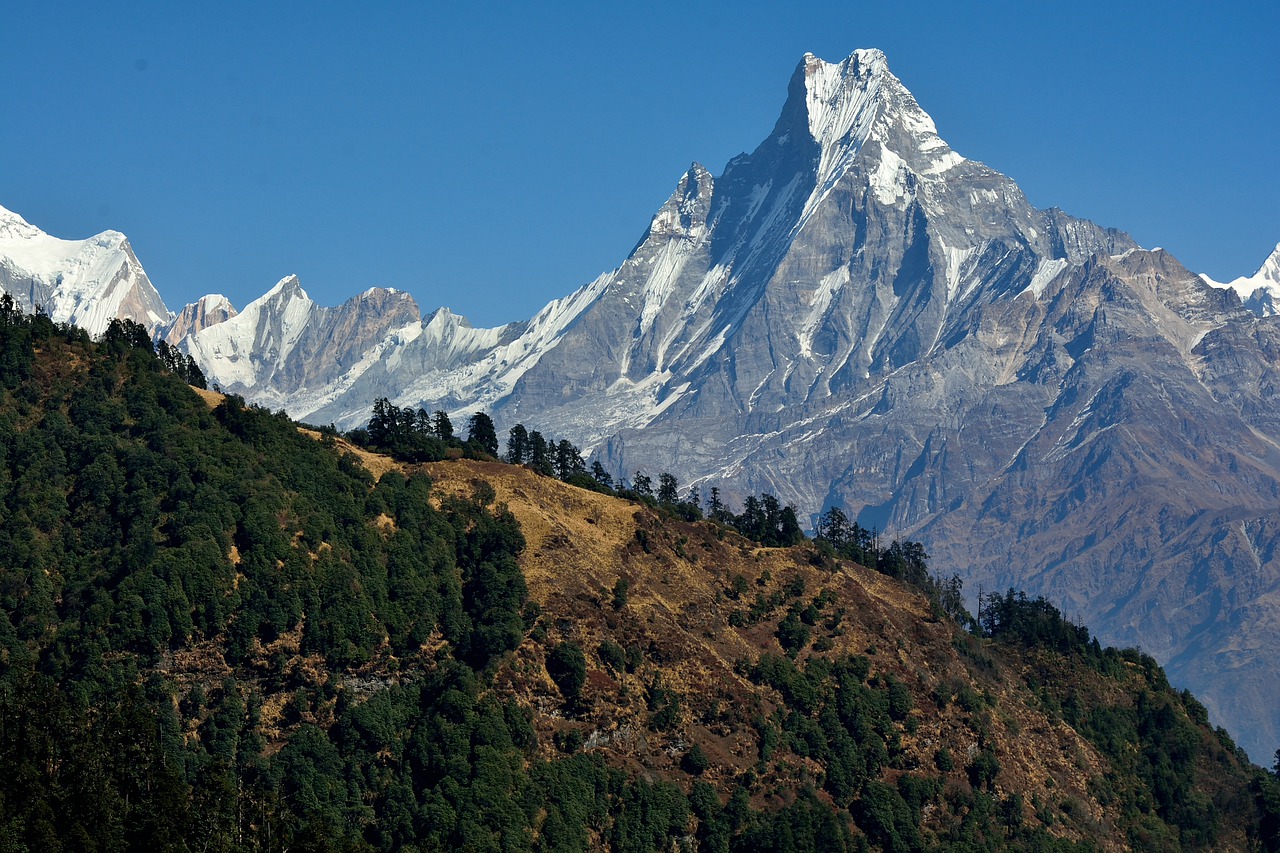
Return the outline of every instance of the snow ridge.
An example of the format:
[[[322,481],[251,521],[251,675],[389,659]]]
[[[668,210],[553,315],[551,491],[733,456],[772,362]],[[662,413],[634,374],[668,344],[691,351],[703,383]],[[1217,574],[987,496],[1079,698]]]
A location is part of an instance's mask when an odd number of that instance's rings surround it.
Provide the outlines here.
[[[100,335],[116,317],[135,320],[153,331],[170,322],[170,313],[139,263],[124,235],[115,231],[106,231],[85,240],[65,240],[50,236],[26,221],[16,213],[0,207],[0,290],[11,294],[25,310],[44,309],[55,322],[73,323],[85,329],[92,335]]]

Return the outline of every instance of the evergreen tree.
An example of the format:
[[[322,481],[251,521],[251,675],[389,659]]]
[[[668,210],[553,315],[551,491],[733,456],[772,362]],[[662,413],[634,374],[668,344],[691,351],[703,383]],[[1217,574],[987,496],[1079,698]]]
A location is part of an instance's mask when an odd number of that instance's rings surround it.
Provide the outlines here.
[[[519,423],[510,428],[507,444],[506,461],[511,464],[518,465],[526,463],[529,452],[529,435],[524,425]]]
[[[395,425],[395,415],[392,413],[395,407],[390,404],[387,398],[383,397],[375,400],[373,405],[372,414],[367,428],[370,441],[375,448],[384,447],[388,444]]]
[[[666,472],[659,474],[659,484],[656,498],[659,504],[668,505],[675,505],[678,501],[678,481],[674,476]]]
[[[606,488],[612,489],[613,485],[613,478],[605,469],[599,460],[593,460],[591,467],[591,475],[598,483]]]
[[[554,467],[556,476],[560,479],[566,481],[576,474],[585,473],[586,467],[578,448],[566,439],[562,439],[557,445],[554,456]]]
[[[454,441],[454,428],[446,412],[437,409],[433,416],[434,435],[443,442],[449,443]],[[494,449],[490,452],[496,452],[496,440],[495,438]]]
[[[728,523],[732,521],[732,515],[725,506],[721,498],[719,488],[713,486],[710,490],[710,495],[708,505],[708,514],[711,519],[721,523]]]
[[[545,476],[554,476],[553,454],[547,442],[539,431],[535,430],[529,434],[527,462],[532,469]]]
[[[489,454],[496,456],[498,451],[498,440],[493,420],[481,410],[471,415],[468,421],[468,442],[476,445]]]

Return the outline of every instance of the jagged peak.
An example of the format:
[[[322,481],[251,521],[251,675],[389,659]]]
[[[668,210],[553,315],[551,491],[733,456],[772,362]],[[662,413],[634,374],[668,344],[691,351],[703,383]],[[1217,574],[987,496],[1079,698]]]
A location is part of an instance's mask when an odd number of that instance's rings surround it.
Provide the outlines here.
[[[1202,273],[1199,277],[1212,286],[1235,291],[1248,308],[1267,315],[1274,313],[1270,306],[1273,300],[1280,295],[1280,243],[1277,244],[1269,256],[1253,275],[1239,277],[1229,282],[1219,282]],[[1265,292],[1265,299],[1259,295],[1259,291]]]
[[[292,274],[282,278],[262,297],[258,301],[263,301],[279,296],[290,298],[300,297],[304,299],[310,299],[302,287],[296,274]]]
[[[883,160],[902,161],[919,176],[927,178],[946,172],[965,160],[940,139],[934,122],[896,76],[890,71],[886,55],[878,49],[859,49],[839,63],[831,63],[806,52],[790,82],[788,103],[774,135],[781,143],[803,127],[820,148],[819,183],[825,183],[843,171],[868,141],[877,140],[881,145],[871,147]]]
[[[278,307],[270,310],[277,310],[285,306],[291,306],[296,303],[302,305],[310,305],[311,301],[308,295],[302,287],[297,275],[288,275],[281,279],[268,291],[245,306],[242,315],[249,315],[273,305]]]
[[[1280,285],[1280,243],[1277,243],[1272,252],[1254,276],[1255,279],[1261,279],[1268,282]]]
[[[218,293],[202,295],[195,304],[206,310],[222,309],[231,311],[234,315],[236,309],[230,299],[225,295]]]
[[[679,180],[676,189],[652,219],[646,237],[674,235],[693,236],[694,231],[704,226],[714,187],[714,178],[703,165],[695,161]]]
[[[449,327],[472,328],[471,324],[464,316],[456,314],[447,307],[441,306],[425,318],[423,323],[424,327],[444,328]]]
[[[806,52],[792,81],[803,85],[793,87],[792,98],[804,92],[804,110],[810,136],[824,148],[855,136],[859,143],[865,140],[875,116],[881,90],[887,81],[897,82],[889,71],[886,56],[877,49],[857,50],[840,63],[830,63]]]

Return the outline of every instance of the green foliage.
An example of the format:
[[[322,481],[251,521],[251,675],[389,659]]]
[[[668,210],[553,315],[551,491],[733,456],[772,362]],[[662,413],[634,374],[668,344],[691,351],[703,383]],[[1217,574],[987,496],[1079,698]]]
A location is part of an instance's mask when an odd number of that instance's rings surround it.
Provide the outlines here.
[[[615,583],[612,592],[611,606],[616,610],[620,610],[627,605],[630,583],[625,577],[620,577]]]
[[[498,440],[494,423],[488,415],[480,410],[470,416],[468,420],[468,434],[467,443],[475,446],[489,456],[496,456],[498,452]]]
[[[681,769],[692,775],[700,775],[708,769],[710,762],[700,745],[695,744],[692,748],[683,755],[681,761]]]
[[[348,439],[401,460],[412,462],[425,462],[442,460],[448,447],[460,447],[461,443],[453,435],[452,425],[442,411],[436,414],[444,417],[434,419],[424,410],[397,407],[384,397],[375,401],[367,429],[348,434]]]
[[[764,655],[748,673],[753,681],[773,687],[781,693],[786,709],[780,720],[785,745],[799,756],[814,759],[823,766],[825,773],[823,786],[839,805],[848,805],[867,782],[877,777],[898,747],[898,729],[890,714],[890,681],[877,688],[867,684],[868,665],[865,658],[809,659],[802,668],[787,658]]]
[[[302,436],[288,419],[230,397],[213,412],[187,388],[173,352],[157,357],[148,338],[126,323],[114,324],[97,346],[75,331],[0,310],[0,356],[9,367],[0,390],[0,693],[0,764],[9,769],[0,783],[0,832],[31,849],[79,848],[86,837],[107,848],[184,849],[184,839],[200,837],[218,849],[324,846],[329,849],[462,842],[480,825],[495,839],[515,825],[514,839],[533,835],[518,800],[534,733],[523,710],[478,699],[478,682],[462,662],[481,669],[523,638],[524,579],[516,559],[524,543],[513,515],[486,509],[483,493],[432,509],[429,479],[388,474],[378,483],[327,444]],[[281,635],[301,628],[303,652],[317,654],[334,670],[415,659],[433,634],[444,637],[442,682],[391,689],[353,707],[342,692],[297,689],[283,719],[294,730],[270,759],[258,727],[264,689],[289,677],[261,651]],[[237,673],[249,678],[195,685],[183,696],[161,676],[141,677],[161,656],[199,643],[222,651]],[[449,777],[465,784],[462,793],[441,791]],[[473,744],[455,757],[450,745]]]
[[[624,671],[626,667],[626,658],[624,649],[618,644],[610,640],[605,640],[598,646],[597,655],[603,665],[616,675]]]
[[[735,853],[797,853],[801,851],[821,851],[833,853],[845,853],[859,849],[855,842],[846,817],[833,811],[822,803],[810,792],[802,792],[801,796],[790,806],[771,814],[752,814],[744,821],[745,826],[741,834],[732,840],[731,850]]]
[[[648,708],[650,712],[649,727],[656,731],[670,731],[680,720],[680,697],[675,691],[662,686],[660,679],[656,679],[647,686],[646,696]]]
[[[787,547],[805,540],[793,507],[782,505],[773,494],[764,493],[758,496],[752,495],[745,498],[742,513],[736,516],[723,511],[721,518],[744,536],[770,547]]]
[[[895,788],[877,781],[869,781],[853,809],[857,825],[865,831],[870,839],[888,853],[905,853],[922,849],[922,842],[918,826],[919,818]]]
[[[575,703],[580,699],[582,689],[586,681],[586,660],[581,647],[575,642],[563,642],[554,647],[548,654],[546,664],[548,673],[566,699],[571,703]]]
[[[900,732],[918,716],[905,683],[871,671],[867,658],[804,656],[808,632],[828,618],[826,598],[807,600],[799,575],[762,580],[758,597],[738,612],[757,621],[788,607],[778,639],[792,656],[767,655],[743,671],[781,697],[756,719],[761,757],[779,771],[799,756],[837,808],[802,787],[755,811],[750,798],[769,793],[748,773],[723,806],[712,783],[724,784],[697,743],[680,758],[692,789],[627,777],[584,748],[582,731],[561,726],[555,760],[543,760],[531,713],[493,679],[527,631],[546,633],[517,562],[525,544],[517,522],[482,481],[464,498],[440,498],[425,475],[372,477],[327,441],[302,436],[288,418],[230,397],[213,411],[190,390],[186,359],[153,344],[137,324],[114,323],[99,342],[41,316],[25,317],[0,295],[0,768],[0,850],[305,850],[664,851],[695,846],[706,851],[917,849],[925,842],[920,816],[932,805],[945,809],[940,780],[905,765]],[[1233,756],[1228,740],[1204,733],[1205,711],[1191,696],[1172,692],[1154,661],[1134,651],[1103,650],[1045,606],[1014,595],[986,601],[984,629],[999,642],[1063,650],[1097,670],[1141,681],[1134,700],[1099,704],[1063,685],[1054,702],[1117,768],[1107,795],[1128,809],[1134,847],[1210,848],[1238,804],[1206,798],[1196,778],[1211,756],[1223,767]],[[938,849],[1070,849],[1023,824],[1018,798],[948,789],[957,823],[937,830]],[[382,400],[365,436],[433,459],[456,440],[447,416],[399,410]],[[1280,789],[1274,776],[1257,771],[1250,806],[1263,816],[1251,833],[1261,849],[1280,849]],[[524,462],[610,487],[575,451],[524,434]],[[587,661],[575,643],[561,643],[548,653],[547,669],[570,702],[581,698]],[[645,689],[651,728],[684,736],[682,699],[655,675]],[[643,667],[643,646],[604,640],[595,653],[615,675]],[[747,528],[785,541],[785,512],[758,497]],[[990,789],[1000,764],[988,747],[966,767],[976,787]],[[910,580],[923,556],[905,545],[885,559],[884,569]],[[496,440],[473,418],[469,453],[496,453]],[[982,703],[971,687],[955,700],[979,713]],[[175,662],[195,659],[212,663],[174,675]],[[941,747],[934,763],[948,773],[955,760]],[[712,489],[711,513],[723,523],[727,512]],[[745,598],[750,585],[735,577],[730,595]],[[612,597],[624,607],[628,589],[620,584]],[[278,649],[301,643],[292,662]]]
[[[971,784],[974,788],[983,789],[993,789],[1000,767],[998,759],[993,750],[988,747],[981,750],[976,754],[966,769]]]
[[[1089,632],[1085,627],[1072,624],[1045,598],[1028,599],[1025,593],[1010,589],[1002,596],[994,593],[980,598],[978,624],[983,635],[1029,646],[1051,648],[1064,653],[1071,652],[1082,653],[1092,649]]]
[[[793,658],[808,644],[811,632],[809,626],[801,621],[797,612],[793,609],[780,623],[777,632],[777,637],[785,652]]]

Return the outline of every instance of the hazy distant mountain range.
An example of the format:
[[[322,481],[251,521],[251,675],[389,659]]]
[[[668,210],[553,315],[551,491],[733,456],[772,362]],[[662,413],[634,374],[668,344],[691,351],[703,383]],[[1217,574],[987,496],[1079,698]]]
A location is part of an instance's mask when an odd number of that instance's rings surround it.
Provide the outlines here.
[[[1053,210],[1034,210],[1012,180],[951,150],[879,52],[869,49],[835,65],[806,54],[795,71],[777,126],[753,152],[735,157],[718,178],[694,163],[622,265],[516,325],[477,330],[443,307],[425,318],[407,293],[373,288],[334,309],[315,305],[291,276],[238,313],[222,297],[208,297],[174,315],[166,309],[122,236],[111,231],[81,243],[57,240],[0,210],[0,288],[97,333],[111,316],[132,316],[193,355],[213,383],[308,421],[352,428],[367,419],[373,399],[460,413],[483,407],[503,427],[522,422],[595,451],[615,473],[672,471],[687,485],[718,486],[729,496],[770,490],[808,515],[837,504],[869,525],[924,541],[938,570],[961,573],[971,592],[1015,586],[1049,597],[1112,643],[1136,644],[1166,663],[1174,681],[1192,687],[1258,760],[1280,745],[1280,683],[1272,663],[1280,653],[1280,321],[1273,316],[1280,287],[1280,246],[1255,276],[1223,285],[1192,274],[1162,250],[1143,251],[1127,235]]]

